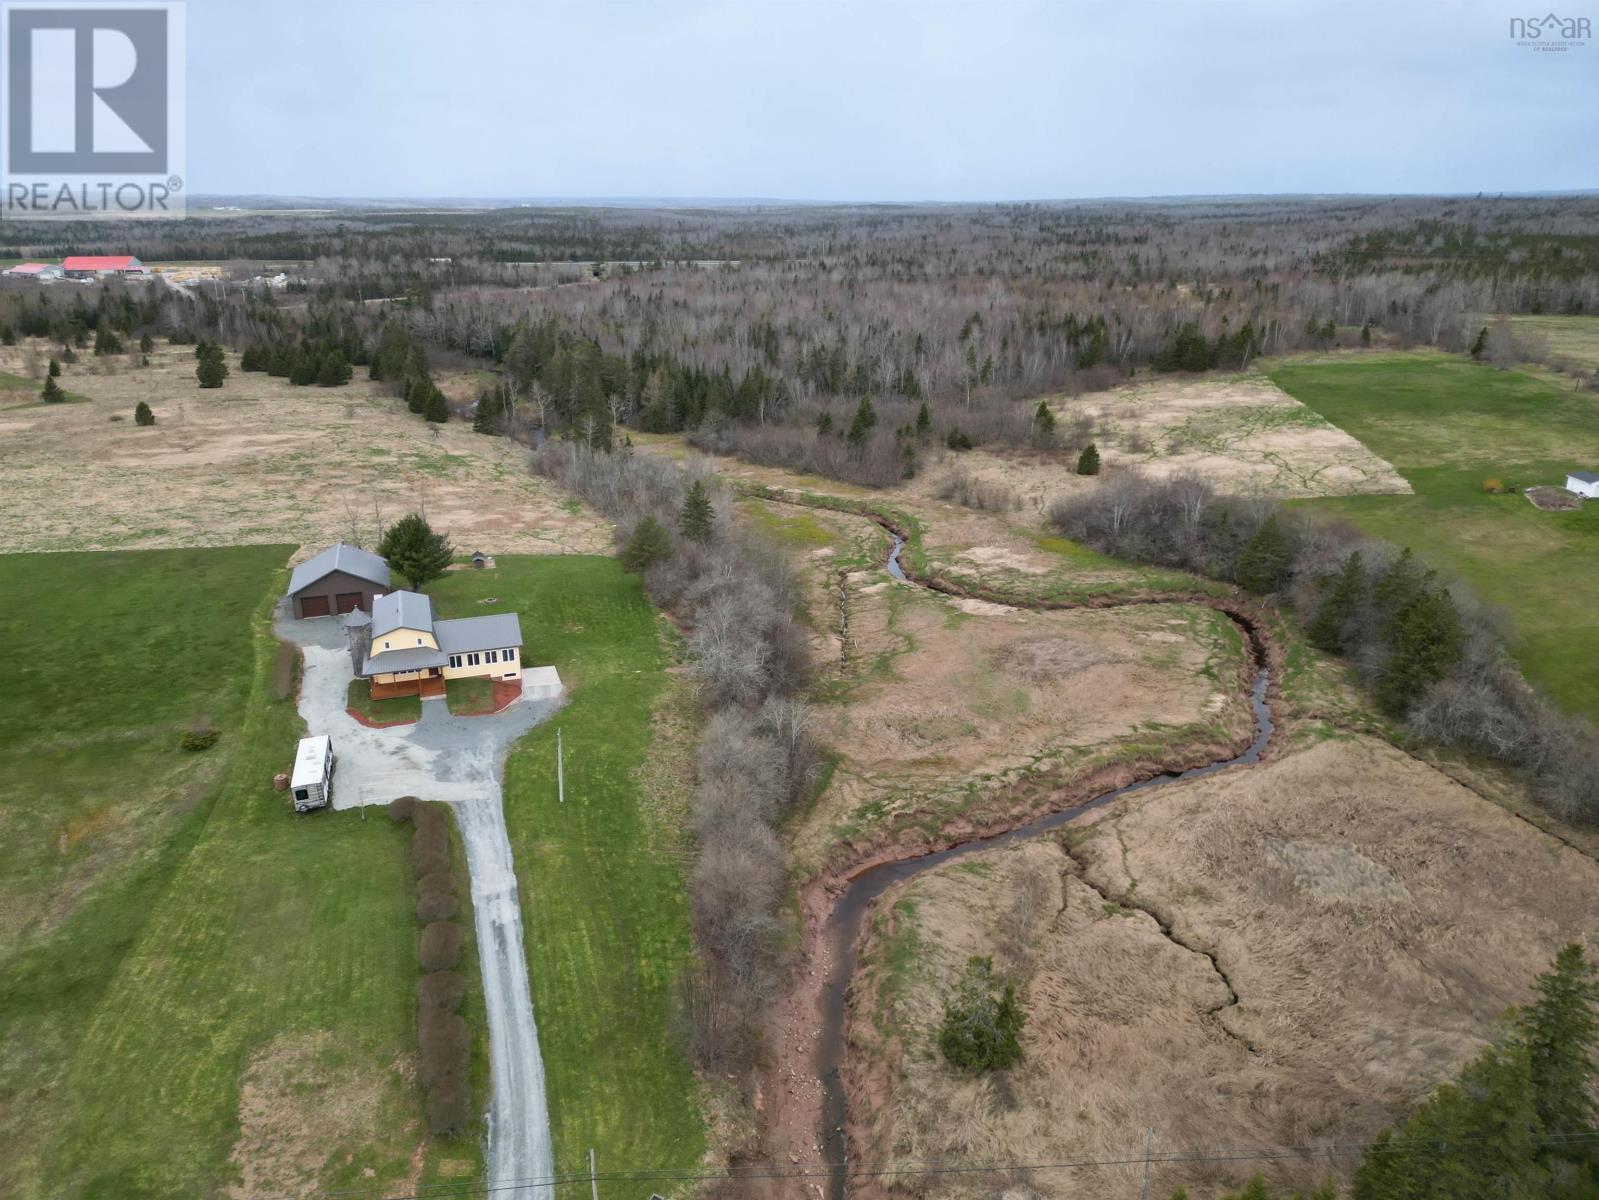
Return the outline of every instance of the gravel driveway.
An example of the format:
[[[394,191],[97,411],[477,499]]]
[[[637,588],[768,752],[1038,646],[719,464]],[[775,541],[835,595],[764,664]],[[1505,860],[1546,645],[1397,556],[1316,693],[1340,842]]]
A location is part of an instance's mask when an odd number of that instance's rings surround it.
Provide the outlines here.
[[[312,734],[330,734],[338,764],[333,790],[335,810],[384,803],[403,794],[449,802],[455,811],[467,857],[488,1024],[491,1078],[486,1162],[489,1180],[552,1180],[554,1173],[543,1066],[532,1006],[517,885],[504,818],[501,783],[505,755],[516,740],[558,710],[561,702],[520,699],[493,716],[452,717],[443,699],[422,701],[422,718],[415,725],[370,729],[347,715],[347,692],[353,669],[342,628],[333,620],[296,621],[280,606],[275,625],[278,636],[301,647],[305,661],[298,707]],[[531,1197],[552,1196],[554,1188],[526,1187],[520,1193]]]

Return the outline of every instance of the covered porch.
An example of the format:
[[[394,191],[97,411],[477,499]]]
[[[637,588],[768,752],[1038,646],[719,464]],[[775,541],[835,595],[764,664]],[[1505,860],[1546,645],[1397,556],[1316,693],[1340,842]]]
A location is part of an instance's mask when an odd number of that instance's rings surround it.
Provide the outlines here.
[[[374,679],[371,684],[371,696],[373,700],[381,700],[416,695],[426,698],[444,697],[445,693],[445,680],[441,668],[425,668],[414,672],[394,675],[387,683]]]

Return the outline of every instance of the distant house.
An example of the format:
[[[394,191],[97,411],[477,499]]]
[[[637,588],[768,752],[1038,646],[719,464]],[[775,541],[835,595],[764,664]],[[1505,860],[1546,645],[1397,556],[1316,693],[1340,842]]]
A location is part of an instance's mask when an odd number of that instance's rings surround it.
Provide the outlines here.
[[[1568,473],[1566,480],[1566,489],[1578,495],[1590,499],[1599,499],[1599,472],[1584,470]]]
[[[374,700],[404,695],[442,696],[446,679],[481,676],[506,681],[520,681],[522,636],[518,616],[512,612],[451,620],[435,620],[430,598],[424,594],[401,590],[380,597],[374,602],[368,632],[365,660],[357,674],[370,680]]]
[[[81,279],[128,275],[141,276],[151,274],[138,258],[131,256],[67,256],[63,261],[62,267],[67,277]]]
[[[52,280],[61,278],[63,274],[63,268],[54,264],[24,263],[3,271],[4,276],[40,280]]]
[[[380,556],[350,545],[340,543],[321,552],[295,568],[291,576],[288,594],[296,617],[303,619],[349,613],[356,610],[372,613],[376,599],[390,591],[390,573],[386,561]]]

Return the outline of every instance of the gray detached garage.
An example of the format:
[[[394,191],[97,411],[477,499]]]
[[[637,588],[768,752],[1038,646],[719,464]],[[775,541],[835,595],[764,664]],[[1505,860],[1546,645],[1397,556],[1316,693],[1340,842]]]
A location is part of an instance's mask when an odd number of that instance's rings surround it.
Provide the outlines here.
[[[386,561],[380,556],[340,542],[296,567],[292,573],[288,593],[296,618],[311,618],[344,614],[358,610],[370,613],[374,599],[390,591],[390,574]]]

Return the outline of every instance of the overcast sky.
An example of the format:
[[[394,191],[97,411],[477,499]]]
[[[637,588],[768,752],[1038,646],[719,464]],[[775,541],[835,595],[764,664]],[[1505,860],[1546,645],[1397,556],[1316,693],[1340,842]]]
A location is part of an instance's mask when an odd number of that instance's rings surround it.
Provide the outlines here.
[[[1510,16],[1539,9],[1529,0],[1350,3],[1290,0],[876,2],[792,0],[512,3],[495,0],[192,0],[188,5],[188,177],[191,192],[330,196],[617,197],[760,197],[823,200],[957,200],[1273,192],[1499,192],[1599,187],[1599,41],[1564,53],[1539,53],[1514,44]],[[1599,1],[1559,4],[1599,26]]]

